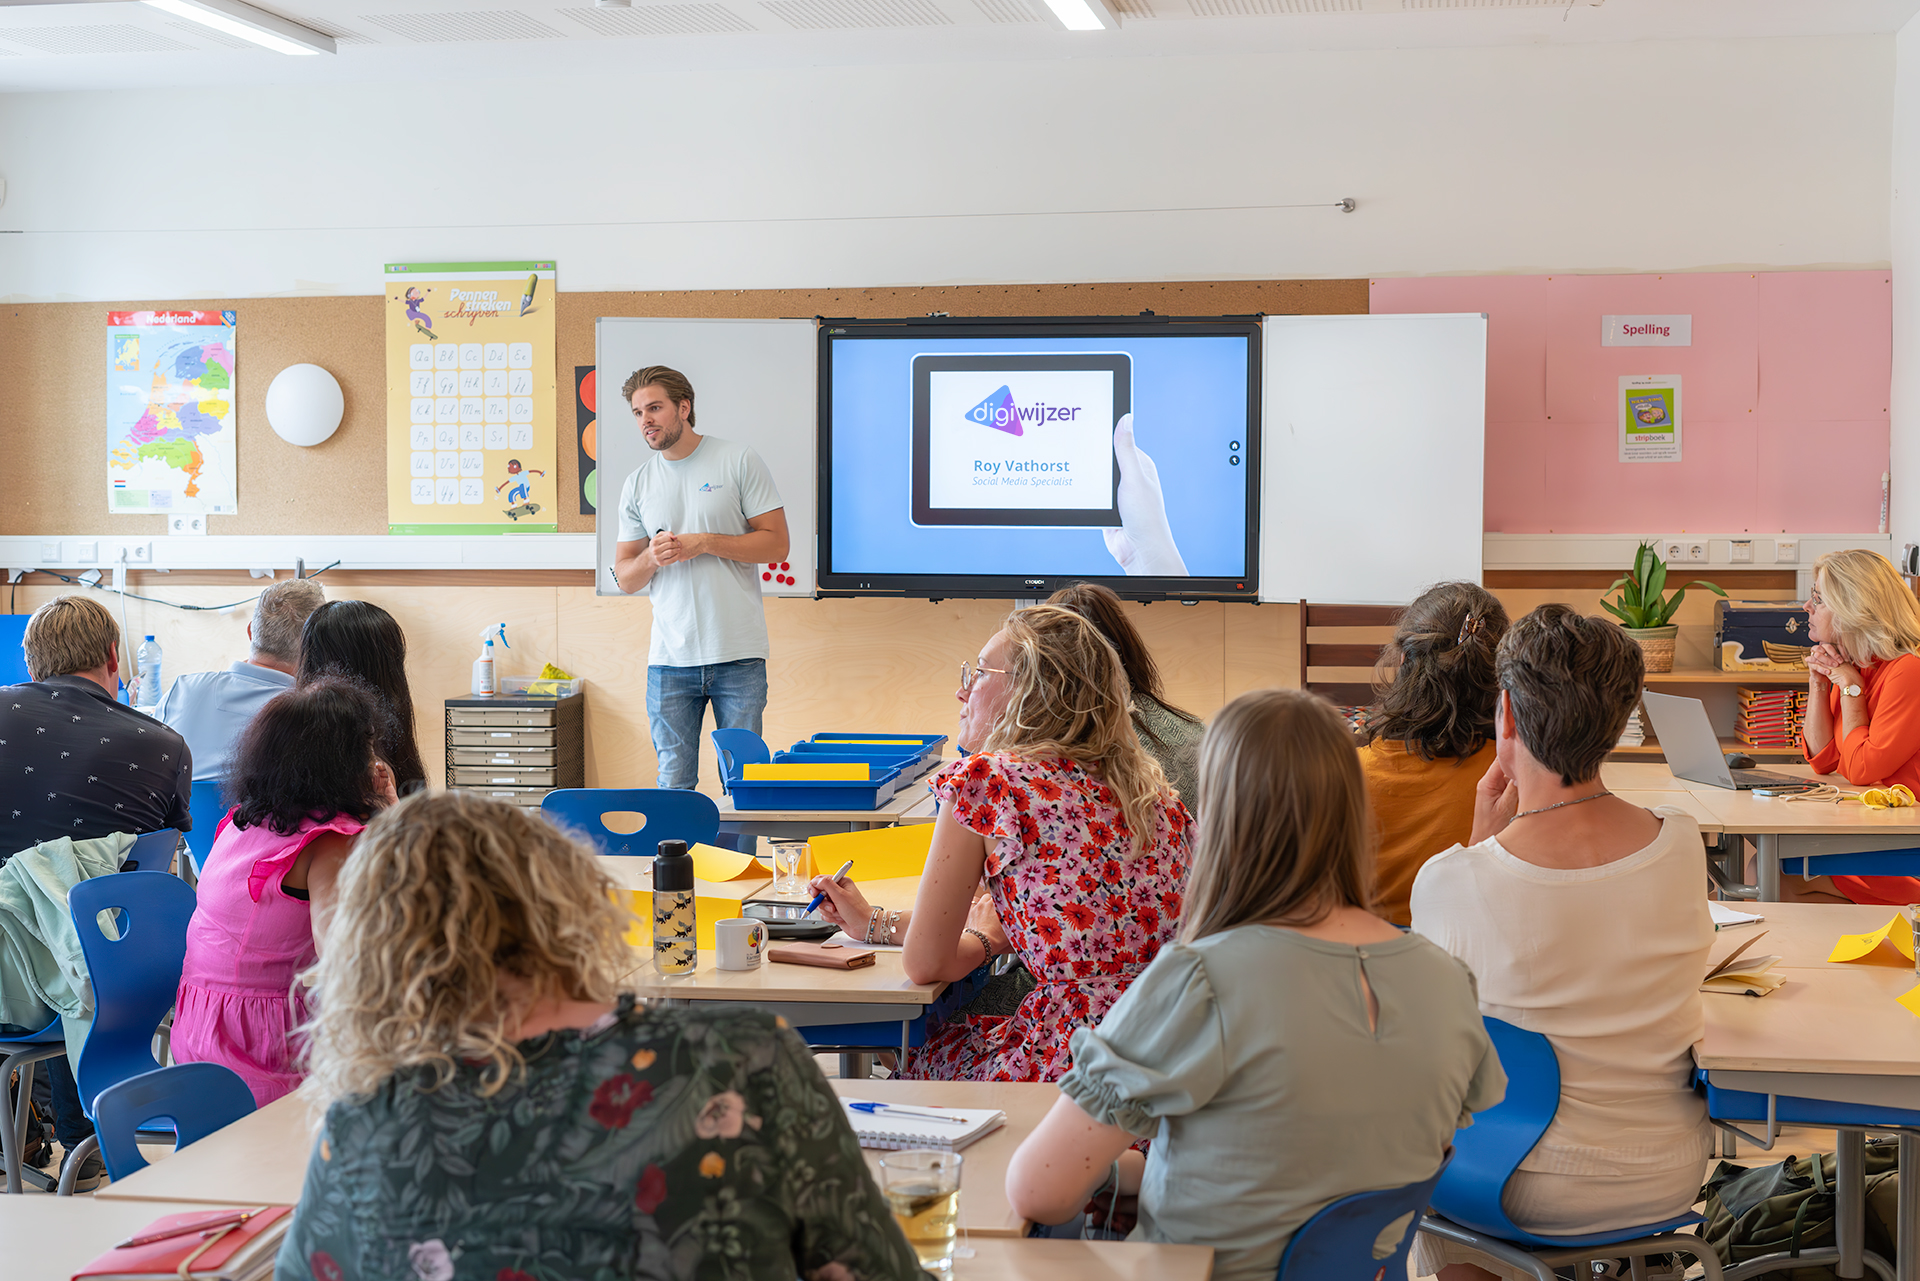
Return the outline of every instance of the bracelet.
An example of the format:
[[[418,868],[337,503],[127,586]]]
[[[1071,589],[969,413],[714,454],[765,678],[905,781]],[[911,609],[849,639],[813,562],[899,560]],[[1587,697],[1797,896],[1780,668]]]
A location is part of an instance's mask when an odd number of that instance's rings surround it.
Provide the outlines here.
[[[963,929],[964,934],[972,935],[981,942],[985,951],[985,962],[991,962],[995,954],[994,949],[990,941],[983,931],[970,927]]]
[[[863,941],[870,944],[875,942],[873,936],[874,928],[885,909],[879,906],[875,906],[871,908],[869,920],[863,937]]]

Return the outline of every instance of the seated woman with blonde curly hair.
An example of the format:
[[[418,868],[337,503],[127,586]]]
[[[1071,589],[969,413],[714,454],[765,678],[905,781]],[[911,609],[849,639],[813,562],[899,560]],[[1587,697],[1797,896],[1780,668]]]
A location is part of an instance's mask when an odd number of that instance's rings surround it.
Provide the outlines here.
[[[615,988],[635,959],[622,937],[629,920],[589,850],[518,808],[454,793],[413,796],[369,824],[340,880],[338,905],[317,967],[307,1097],[326,1113],[275,1273],[282,1281],[435,1280],[533,1281],[533,1277],[670,1278],[775,1277],[830,1281],[919,1278],[917,1262],[865,1167],[855,1136],[802,1040],[763,1010],[647,1009]]]

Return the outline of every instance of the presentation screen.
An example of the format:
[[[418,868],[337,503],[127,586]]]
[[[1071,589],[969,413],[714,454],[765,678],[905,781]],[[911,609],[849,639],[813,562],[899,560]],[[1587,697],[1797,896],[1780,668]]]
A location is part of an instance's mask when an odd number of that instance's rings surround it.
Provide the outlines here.
[[[1252,599],[1258,584],[1260,329],[1255,318],[1131,318],[1026,319],[820,322],[818,587],[822,595],[1040,596],[1077,581],[1098,581],[1131,598]]]

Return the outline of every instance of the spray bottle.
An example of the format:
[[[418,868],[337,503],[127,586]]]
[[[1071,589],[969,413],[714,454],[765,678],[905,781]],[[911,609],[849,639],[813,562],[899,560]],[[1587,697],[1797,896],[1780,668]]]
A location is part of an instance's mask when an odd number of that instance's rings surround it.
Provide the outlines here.
[[[653,922],[652,931],[655,970],[662,975],[678,975],[693,972],[697,962],[696,900],[693,861],[686,841],[664,840],[658,844],[653,871]]]
[[[472,669],[471,694],[475,697],[493,697],[496,691],[493,638],[497,635],[503,647],[510,648],[505,636],[505,622],[487,626],[480,634],[484,646]]]

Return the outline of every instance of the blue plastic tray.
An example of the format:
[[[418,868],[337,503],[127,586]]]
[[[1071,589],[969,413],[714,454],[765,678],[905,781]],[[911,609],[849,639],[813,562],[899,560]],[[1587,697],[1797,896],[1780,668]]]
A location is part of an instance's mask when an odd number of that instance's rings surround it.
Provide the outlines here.
[[[903,769],[892,769],[864,782],[821,780],[753,780],[742,778],[729,781],[729,791],[736,811],[797,809],[848,810],[875,810],[886,804],[909,777]]]
[[[920,757],[929,764],[939,760],[948,736],[944,734],[935,735],[904,733],[839,731],[816,733],[806,742],[823,745],[829,745],[847,740],[868,739],[884,739],[911,740],[920,743]],[[880,748],[887,745],[869,743],[854,745],[866,748]],[[793,748],[798,749],[803,745],[796,743]]]

